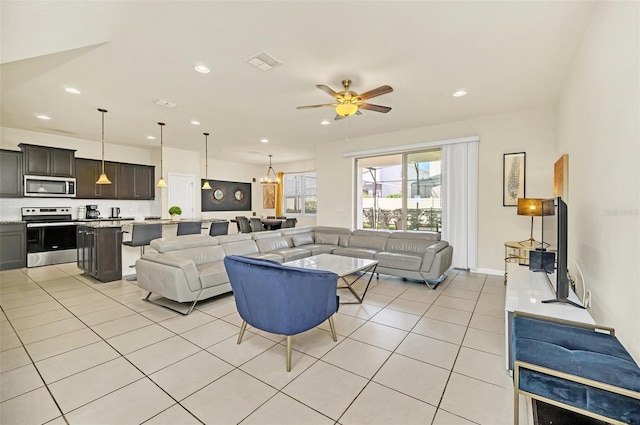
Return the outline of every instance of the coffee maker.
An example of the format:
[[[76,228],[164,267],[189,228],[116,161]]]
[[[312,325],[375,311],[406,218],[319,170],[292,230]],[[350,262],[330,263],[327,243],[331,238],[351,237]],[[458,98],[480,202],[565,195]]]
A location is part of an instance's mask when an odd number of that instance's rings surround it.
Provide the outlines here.
[[[100,212],[97,208],[99,207],[96,205],[86,205],[86,218],[89,219],[95,219],[99,218],[100,214]]]

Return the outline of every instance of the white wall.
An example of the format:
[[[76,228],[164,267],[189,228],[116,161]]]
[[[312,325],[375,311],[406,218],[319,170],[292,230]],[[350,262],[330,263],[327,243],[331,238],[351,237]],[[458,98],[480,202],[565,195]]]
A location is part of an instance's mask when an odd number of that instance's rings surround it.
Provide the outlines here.
[[[616,328],[616,334],[636,360],[640,360],[640,202],[640,84],[639,24],[640,2],[599,2],[576,56],[559,102],[558,111],[558,141],[556,156],[567,152],[569,156],[569,255],[579,263],[593,296],[592,315],[596,322]]]
[[[532,109],[476,118],[458,122],[419,128],[325,144],[317,149],[318,181],[318,225],[356,226],[353,215],[354,194],[353,159],[343,157],[343,153],[385,147],[407,145],[476,135],[480,137],[479,147],[478,242],[478,270],[500,273],[504,270],[504,241],[526,239],[530,232],[530,221],[528,217],[517,216],[515,207],[502,207],[502,161],[504,153],[526,151],[526,195],[530,197],[553,197],[553,163],[555,159],[555,109],[551,105]],[[537,220],[534,234],[539,240],[541,223]]]

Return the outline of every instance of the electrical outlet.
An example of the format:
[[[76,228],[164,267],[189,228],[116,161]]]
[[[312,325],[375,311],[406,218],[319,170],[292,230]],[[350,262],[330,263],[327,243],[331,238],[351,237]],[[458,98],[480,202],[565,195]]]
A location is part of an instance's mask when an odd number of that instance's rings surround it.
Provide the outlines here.
[[[590,308],[591,306],[591,302],[592,300],[591,295],[591,291],[589,290],[586,291],[585,301],[584,303],[586,308]]]

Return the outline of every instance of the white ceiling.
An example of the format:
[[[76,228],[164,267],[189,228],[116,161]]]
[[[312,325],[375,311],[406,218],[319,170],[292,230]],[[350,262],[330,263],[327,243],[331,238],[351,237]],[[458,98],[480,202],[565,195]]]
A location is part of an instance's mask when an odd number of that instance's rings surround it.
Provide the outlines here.
[[[204,153],[204,131],[209,132],[210,157],[255,164],[267,163],[267,154],[273,154],[273,164],[314,158],[317,144],[463,119],[556,102],[595,3],[582,1],[408,2],[262,1],[258,2],[178,1],[69,1],[1,1],[1,126],[100,141],[100,108],[107,108],[105,142],[146,147],[159,145],[159,121],[165,121],[164,144]],[[335,121],[332,108],[297,110],[295,106],[328,103],[333,99],[314,86],[323,83],[337,91],[343,78],[353,79],[352,90],[360,93],[388,83],[395,91],[369,101],[394,108],[387,114],[365,111],[367,115]],[[264,50],[284,64],[265,73],[249,65],[245,60]],[[179,106],[171,110],[154,104],[158,98],[172,102]],[[192,69],[198,62],[210,67],[210,74],[199,74]],[[81,95],[71,95],[62,90],[69,85],[83,90]],[[462,87],[469,95],[455,99],[451,94]],[[35,119],[37,113],[52,116],[50,122]],[[319,125],[322,118],[332,121],[328,126]],[[188,123],[195,118],[201,126]],[[258,142],[266,136],[268,144]]]

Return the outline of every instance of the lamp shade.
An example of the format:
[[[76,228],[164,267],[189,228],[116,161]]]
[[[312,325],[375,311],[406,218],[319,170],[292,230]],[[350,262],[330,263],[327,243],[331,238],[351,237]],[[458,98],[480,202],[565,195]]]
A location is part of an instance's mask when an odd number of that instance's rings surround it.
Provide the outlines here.
[[[156,184],[156,187],[159,188],[167,188],[168,186],[165,181],[164,178],[160,177],[160,178]]]
[[[542,216],[543,210],[543,198],[518,198],[517,211],[517,215],[532,216]]]
[[[349,102],[345,102],[338,105],[337,105],[335,109],[337,114],[341,116],[348,116],[352,115],[357,112],[358,108],[359,107],[355,104]]]
[[[109,184],[113,183],[108,179],[107,174],[103,172],[99,177],[97,181],[96,180],[96,184]]]

